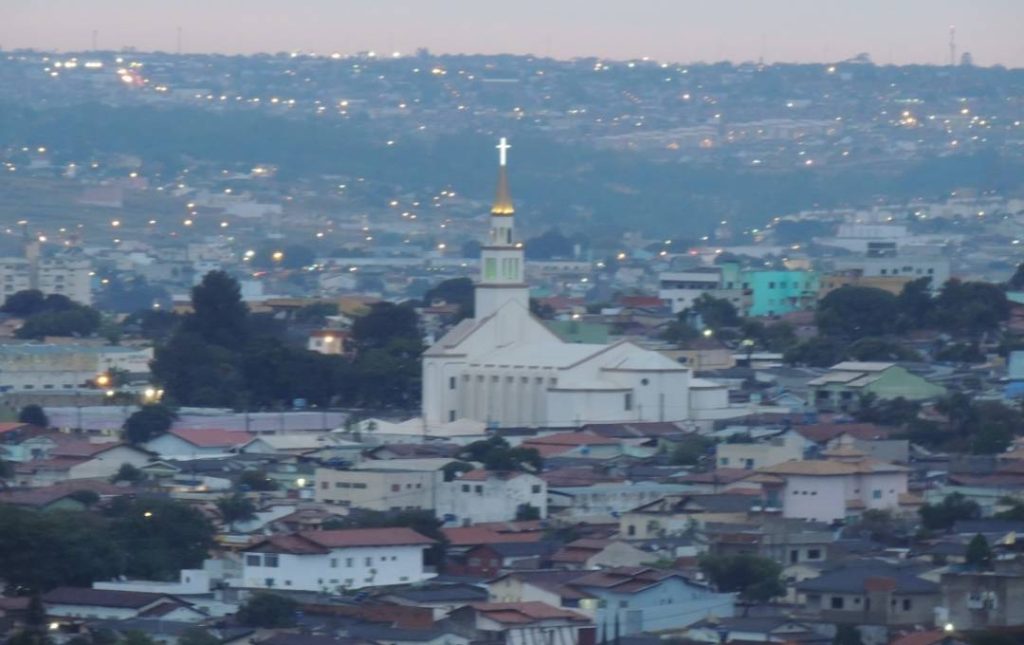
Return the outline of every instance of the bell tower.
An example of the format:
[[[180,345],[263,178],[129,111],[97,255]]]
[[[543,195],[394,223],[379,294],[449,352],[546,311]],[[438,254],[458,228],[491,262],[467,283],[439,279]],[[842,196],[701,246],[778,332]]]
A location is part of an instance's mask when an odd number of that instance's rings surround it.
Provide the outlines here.
[[[529,289],[524,280],[524,255],[523,244],[514,238],[514,209],[509,190],[507,172],[507,152],[511,146],[503,136],[497,146],[499,153],[499,171],[496,195],[490,214],[490,230],[485,244],[481,249],[481,274],[475,289],[475,318],[480,319],[490,315],[510,301],[517,301],[528,311],[529,305]]]

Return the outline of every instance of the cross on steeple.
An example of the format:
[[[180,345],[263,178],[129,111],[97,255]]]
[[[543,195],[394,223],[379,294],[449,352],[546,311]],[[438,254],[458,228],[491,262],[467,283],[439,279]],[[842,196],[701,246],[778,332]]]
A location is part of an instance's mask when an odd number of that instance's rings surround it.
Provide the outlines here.
[[[499,143],[496,147],[499,151],[499,165],[503,167],[507,165],[507,151],[511,147],[507,142],[506,137],[500,137]]]

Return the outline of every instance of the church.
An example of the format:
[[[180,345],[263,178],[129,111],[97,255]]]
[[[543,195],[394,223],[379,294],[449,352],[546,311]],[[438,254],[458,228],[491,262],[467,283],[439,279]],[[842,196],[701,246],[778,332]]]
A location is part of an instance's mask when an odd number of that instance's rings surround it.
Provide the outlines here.
[[[423,354],[422,394],[423,420],[427,433],[456,422],[475,421],[490,427],[576,427],[588,423],[680,421],[706,416],[699,412],[727,408],[727,392],[723,387],[694,377],[689,369],[662,355],[625,340],[606,345],[565,342],[529,312],[529,288],[525,281],[524,245],[515,236],[515,212],[509,190],[507,171],[508,143],[503,137],[499,144],[498,190],[490,215],[490,231],[481,251],[480,276],[475,288],[475,318],[462,320]]]

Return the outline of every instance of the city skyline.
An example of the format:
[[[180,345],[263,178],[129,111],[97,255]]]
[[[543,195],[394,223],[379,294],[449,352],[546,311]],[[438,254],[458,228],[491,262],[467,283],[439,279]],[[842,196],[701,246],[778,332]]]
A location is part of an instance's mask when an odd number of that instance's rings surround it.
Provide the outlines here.
[[[825,3],[803,0],[770,3],[729,0],[715,4],[645,0],[626,4],[616,0],[565,0],[553,5],[535,0],[523,0],[511,8],[489,3],[448,0],[428,4],[399,0],[331,2],[327,0],[302,0],[286,5],[268,0],[220,0],[216,2],[147,0],[128,6],[116,0],[96,0],[86,3],[57,0],[8,0],[0,10],[0,45],[7,49],[29,48],[65,51],[114,50],[126,47],[159,51],[195,53],[245,54],[286,51],[351,54],[361,51],[408,54],[423,46],[436,53],[531,54],[555,58],[594,57],[617,59],[648,57],[658,60],[685,62],[711,61],[832,62],[867,52],[879,64],[946,64],[950,58],[949,26],[956,25],[956,58],[969,51],[978,65],[1024,66],[1024,45],[1016,38],[1015,27],[1024,23],[1024,5],[1010,0],[988,0],[968,4],[954,0],[906,0],[896,5],[880,1]]]

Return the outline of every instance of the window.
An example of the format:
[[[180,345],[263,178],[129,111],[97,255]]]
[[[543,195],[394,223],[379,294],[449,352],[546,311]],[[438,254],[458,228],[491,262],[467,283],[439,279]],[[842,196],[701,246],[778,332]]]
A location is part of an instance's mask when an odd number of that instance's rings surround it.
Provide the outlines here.
[[[624,396],[624,410],[628,411],[632,410],[633,406],[633,402],[632,393],[626,393]]]
[[[906,598],[902,600],[902,607],[903,611],[910,611],[912,608],[912,600],[908,598]]]
[[[401,484],[392,484],[391,487],[391,491],[394,492],[399,492],[401,488]]]
[[[454,422],[456,419],[456,411],[454,410],[449,410],[448,417],[449,422]]]
[[[790,550],[789,559],[790,563],[793,564],[798,562],[798,554],[799,554],[798,550],[794,549]]]
[[[365,566],[372,566],[372,557],[368,556],[365,559]]]
[[[808,560],[817,560],[821,559],[821,549],[809,549],[807,552],[807,556]]]
[[[840,610],[844,609],[844,598],[840,596],[832,596],[830,600],[830,608]]]
[[[246,566],[261,566],[262,559],[260,555],[256,554],[247,554],[246,557]]]
[[[535,494],[539,494],[541,491],[541,486],[539,485],[533,485],[531,488],[532,493]]]
[[[331,558],[330,561],[330,567],[333,568],[337,568],[338,564],[338,559],[336,558]]]
[[[345,566],[348,567],[352,567],[353,565],[353,558],[349,557],[347,557],[345,562]]]
[[[321,489],[328,489],[329,487],[329,483],[325,481],[323,482],[321,482]]]
[[[468,484],[463,484],[462,487],[462,492],[470,492],[470,485]]]
[[[881,499],[882,495],[882,491],[880,489],[876,489],[872,491],[872,498],[875,499]]]
[[[274,568],[278,567],[278,554],[266,554],[264,557],[264,566]]]
[[[481,485],[476,485],[475,488],[475,492],[478,494],[482,494],[483,492],[483,486]]]
[[[627,534],[630,536],[635,536],[636,532],[636,527],[633,525],[628,525],[627,530]]]

